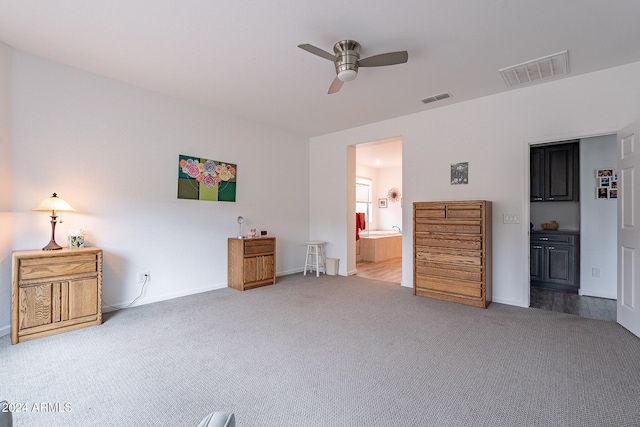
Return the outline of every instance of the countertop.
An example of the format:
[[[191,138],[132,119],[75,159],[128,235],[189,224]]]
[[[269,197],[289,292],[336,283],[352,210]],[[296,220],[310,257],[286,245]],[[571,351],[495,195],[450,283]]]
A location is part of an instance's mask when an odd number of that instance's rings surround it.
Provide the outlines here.
[[[552,230],[534,229],[529,232],[532,234],[540,234],[544,233],[545,234],[549,233],[568,234],[579,235],[581,231],[577,230],[559,229],[554,231]]]

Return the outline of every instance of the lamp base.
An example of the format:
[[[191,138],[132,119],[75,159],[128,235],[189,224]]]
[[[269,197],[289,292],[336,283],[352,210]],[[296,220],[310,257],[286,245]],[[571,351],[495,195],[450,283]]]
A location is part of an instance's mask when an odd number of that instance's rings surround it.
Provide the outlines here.
[[[59,250],[63,248],[59,245],[53,240],[51,240],[46,246],[41,249],[46,251],[50,250]]]
[[[55,211],[53,211],[51,217],[51,228],[52,226],[51,237],[50,242],[42,249],[45,250],[59,250],[63,248],[55,242],[55,229],[57,221],[57,216],[55,215]],[[55,194],[54,192],[54,196],[55,198]]]

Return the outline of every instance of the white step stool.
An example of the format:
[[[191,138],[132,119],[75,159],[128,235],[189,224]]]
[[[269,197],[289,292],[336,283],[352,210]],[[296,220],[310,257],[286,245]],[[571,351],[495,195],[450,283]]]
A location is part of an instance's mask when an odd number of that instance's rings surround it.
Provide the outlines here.
[[[322,272],[326,274],[326,267],[325,256],[323,246],[326,243],[323,241],[306,241],[307,248],[304,272],[303,276],[307,274],[307,271],[312,272],[314,267],[316,272],[316,276],[319,277],[320,269],[322,269]]]

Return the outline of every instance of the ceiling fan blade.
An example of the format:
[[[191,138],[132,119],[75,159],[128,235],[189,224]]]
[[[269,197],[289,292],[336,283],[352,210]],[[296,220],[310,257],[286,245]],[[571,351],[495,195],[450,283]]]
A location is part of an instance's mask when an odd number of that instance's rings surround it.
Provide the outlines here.
[[[408,51],[399,51],[397,52],[392,52],[376,55],[362,59],[357,62],[360,67],[371,67],[393,65],[397,64],[406,63],[408,59]]]
[[[335,55],[332,54],[317,47],[310,44],[301,44],[297,46],[306,51],[331,61],[335,61],[336,59]]]
[[[339,79],[336,77],[333,81],[328,91],[328,94],[332,94],[338,92],[341,88],[344,82]]]

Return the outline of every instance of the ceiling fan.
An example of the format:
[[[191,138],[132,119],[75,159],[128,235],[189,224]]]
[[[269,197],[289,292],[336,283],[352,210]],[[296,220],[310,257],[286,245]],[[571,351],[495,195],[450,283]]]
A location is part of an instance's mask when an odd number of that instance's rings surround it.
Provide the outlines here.
[[[399,64],[407,62],[408,58],[408,51],[399,51],[380,54],[360,59],[360,49],[361,45],[357,42],[352,40],[343,40],[336,43],[333,48],[334,54],[328,52],[310,44],[301,44],[297,46],[306,51],[334,62],[337,75],[333,81],[328,91],[328,95],[338,92],[345,81],[350,81],[356,78],[359,67],[373,67]]]

